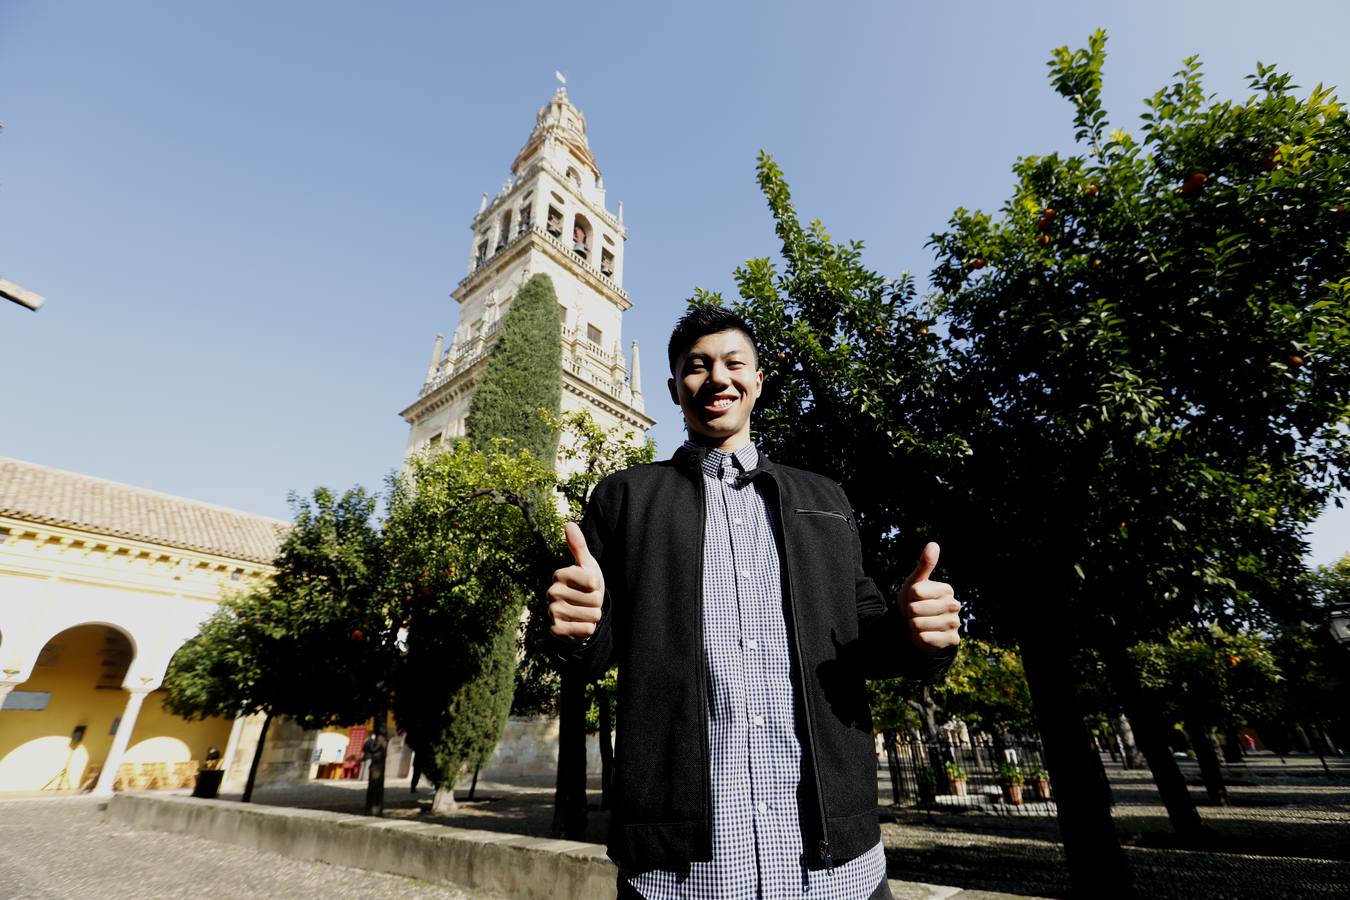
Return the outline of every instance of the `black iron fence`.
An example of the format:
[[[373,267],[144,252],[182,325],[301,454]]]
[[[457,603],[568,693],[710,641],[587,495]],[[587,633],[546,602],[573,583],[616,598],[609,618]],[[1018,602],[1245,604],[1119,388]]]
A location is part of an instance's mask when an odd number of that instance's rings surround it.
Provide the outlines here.
[[[974,811],[1000,815],[1053,816],[1056,811],[1039,739],[1002,736],[945,734],[936,741],[926,741],[914,734],[888,732],[883,735],[883,752],[880,759],[881,801],[939,811]],[[884,788],[888,779],[890,796]]]

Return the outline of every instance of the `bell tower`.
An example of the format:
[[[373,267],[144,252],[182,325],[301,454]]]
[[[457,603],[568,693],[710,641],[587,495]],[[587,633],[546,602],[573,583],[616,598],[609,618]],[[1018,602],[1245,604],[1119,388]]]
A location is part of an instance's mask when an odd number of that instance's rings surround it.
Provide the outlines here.
[[[633,305],[622,285],[626,235],[621,202],[616,215],[607,208],[603,178],[587,141],[585,116],[570,102],[564,85],[537,114],[535,126],[511,166],[509,177],[492,199],[485,192],[470,226],[467,274],[450,294],[459,305],[458,321],[447,347],[442,335],[436,335],[432,357],[417,399],[400,414],[411,425],[405,456],[462,436],[470,404],[507,308],[520,287],[534,274],[545,273],[551,277],[561,307],[562,411],[587,410],[603,428],[621,428],[640,442],[655,421],[645,414],[636,341],[631,344],[631,366],[622,350],[621,315]]]

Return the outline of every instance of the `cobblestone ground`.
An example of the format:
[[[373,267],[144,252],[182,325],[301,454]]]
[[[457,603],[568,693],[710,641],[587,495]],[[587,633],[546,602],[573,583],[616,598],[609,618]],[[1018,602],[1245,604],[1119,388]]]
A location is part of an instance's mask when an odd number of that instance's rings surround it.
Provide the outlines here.
[[[1244,770],[1230,770],[1230,806],[1208,806],[1193,763],[1182,763],[1205,822],[1218,834],[1217,847],[1202,851],[1177,847],[1149,773],[1108,767],[1116,803],[1115,818],[1140,896],[1164,898],[1350,898],[1350,760],[1331,761],[1333,777],[1329,778],[1316,760],[1302,758],[1283,765],[1274,758],[1251,758]],[[901,808],[889,815],[894,821],[883,826],[891,878],[1065,898],[1069,883],[1053,818],[971,814],[927,814]]]
[[[1350,897],[1350,759],[1329,760],[1333,775],[1329,779],[1315,759],[1297,756],[1284,765],[1272,757],[1250,757],[1246,766],[1228,769],[1231,805],[1207,806],[1194,763],[1182,763],[1206,823],[1219,835],[1218,847],[1203,851],[1177,847],[1147,771],[1126,772],[1107,762],[1116,803],[1115,817],[1141,898],[1313,900]],[[104,823],[91,800],[0,803],[0,898],[69,896],[80,889],[95,897],[195,896],[208,883],[215,897],[481,897],[397,878],[284,859],[178,835],[129,834]],[[1065,898],[1069,884],[1054,820],[1045,804],[1031,804],[1014,817],[972,811],[929,814],[904,807],[886,807],[883,829],[891,879],[968,889]],[[407,778],[387,784],[387,816],[548,837],[552,816],[552,779],[523,784],[480,783],[475,797],[452,816],[430,816],[431,790],[409,791]],[[255,803],[360,813],[366,785],[355,782],[315,782],[300,787],[257,791]],[[586,839],[603,843],[607,815],[592,811]],[[70,816],[54,811],[61,803],[79,804]],[[884,771],[879,782],[883,798],[890,795]],[[8,893],[12,884],[23,885],[27,893]],[[590,800],[598,806],[598,784],[594,784]]]
[[[177,834],[128,830],[124,825],[107,821],[97,800],[83,798],[0,801],[0,898],[31,900],[79,897],[115,900],[122,898],[282,898],[376,900],[380,898],[414,898],[420,900],[499,900],[488,895],[398,877],[289,858]]]
[[[1217,848],[1201,851],[1177,848],[1148,771],[1125,771],[1106,760],[1116,802],[1115,817],[1140,896],[1154,898],[1267,898],[1297,900],[1350,896],[1350,759],[1329,759],[1330,779],[1314,757],[1291,757],[1287,764],[1268,756],[1252,756],[1244,766],[1227,768],[1231,805],[1226,807],[1207,806],[1194,762],[1181,762],[1204,819],[1220,836]],[[1018,816],[976,812],[930,814],[902,807],[887,809],[883,832],[892,879],[982,890],[1065,898],[1069,883],[1051,806],[1030,803]],[[530,785],[479,784],[475,802],[465,802],[453,817],[429,816],[430,790],[409,793],[406,780],[389,783],[388,815],[459,826],[546,836],[551,823],[552,783],[546,779]],[[355,812],[361,809],[364,784],[331,782],[258,793],[258,802]],[[589,818],[587,840],[603,843],[607,816],[594,812]],[[878,781],[881,797],[889,797],[889,782],[883,770]]]

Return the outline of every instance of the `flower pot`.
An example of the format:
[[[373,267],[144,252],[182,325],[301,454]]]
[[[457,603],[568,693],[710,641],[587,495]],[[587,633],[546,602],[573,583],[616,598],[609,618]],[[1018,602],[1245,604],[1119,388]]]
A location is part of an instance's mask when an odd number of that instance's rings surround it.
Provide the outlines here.
[[[1036,799],[1043,800],[1050,800],[1050,782],[1044,779],[1040,779],[1032,782]]]
[[[961,780],[952,780],[952,786],[953,794],[957,796],[967,796],[967,781],[963,779]]]
[[[1011,805],[1022,805],[1023,801],[1023,785],[1017,783],[1003,784],[1004,799]]]

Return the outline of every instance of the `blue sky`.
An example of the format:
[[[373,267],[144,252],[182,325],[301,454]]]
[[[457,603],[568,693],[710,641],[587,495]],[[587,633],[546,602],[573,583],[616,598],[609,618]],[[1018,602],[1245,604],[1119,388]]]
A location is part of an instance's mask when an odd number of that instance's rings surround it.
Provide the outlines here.
[[[663,400],[660,348],[694,286],[731,291],[731,271],[748,257],[774,253],[771,223],[752,176],[756,151],[767,148],[785,169],[800,213],[823,220],[835,237],[865,239],[867,262],[884,273],[928,273],[933,258],[923,244],[957,206],[993,209],[1008,195],[1015,156],[1070,148],[1071,110],[1047,86],[1045,62],[1053,46],[1080,45],[1098,25],[1110,32],[1105,99],[1116,123],[1132,128],[1142,97],[1166,83],[1186,55],[1201,54],[1212,92],[1241,96],[1256,61],[1280,63],[1305,88],[1319,81],[1350,87],[1350,16],[1339,2],[720,3],[448,4],[0,2],[0,274],[49,298],[40,314],[0,307],[0,453],[287,519],[287,491],[361,483],[375,488],[400,458],[407,428],[396,413],[417,395],[435,333],[452,329],[456,313],[449,292],[466,271],[470,221],[482,192],[496,192],[562,69],[574,101],[584,112],[612,205],[623,199],[629,232],[625,285],[634,301],[624,331],[646,349],[643,383],[661,452],[680,441],[678,410]],[[1322,563],[1350,550],[1350,513],[1318,523],[1311,558]]]

